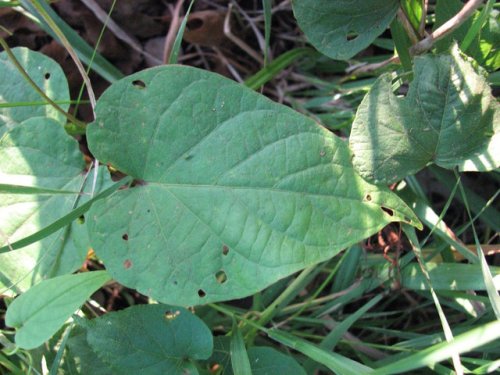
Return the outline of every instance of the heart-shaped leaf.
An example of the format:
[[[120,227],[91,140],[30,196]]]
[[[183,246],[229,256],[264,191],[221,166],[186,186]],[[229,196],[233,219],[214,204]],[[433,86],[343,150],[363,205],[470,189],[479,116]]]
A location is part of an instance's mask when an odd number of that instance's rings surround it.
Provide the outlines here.
[[[371,44],[389,25],[394,17],[399,6],[399,0],[338,0],[334,1],[328,0],[296,0],[292,1],[294,14],[299,26],[313,46],[321,52],[334,59],[345,60],[350,58]]]
[[[31,288],[27,292],[16,298],[8,308],[5,320],[7,325],[17,329],[15,341],[18,346],[25,349],[31,349],[40,345],[51,337],[64,323],[90,296],[97,289],[110,279],[109,275],[104,271],[91,272],[60,276],[52,279],[46,280]]]
[[[39,117],[27,120],[6,131],[0,139],[0,208],[0,248],[32,234],[47,226],[90,199],[90,191],[104,189],[112,183],[108,172],[103,167],[94,187],[92,175],[86,179],[85,164],[77,142],[68,136],[60,124],[51,119]],[[0,293],[18,294],[43,279],[72,272],[81,266],[89,248],[89,242],[86,227],[80,222],[68,223],[67,227],[24,248],[0,254]],[[12,289],[7,291],[2,288]]]
[[[396,97],[392,92],[390,75],[383,75],[375,83],[358,108],[350,139],[350,145],[354,155],[353,163],[360,174],[368,180],[377,183],[390,183],[401,179],[420,170],[429,163],[433,162],[442,167],[450,169],[456,167],[464,171],[485,171],[500,167],[500,116],[499,105],[492,95],[481,68],[476,68],[470,60],[462,55],[455,45],[450,54],[428,55],[415,58],[414,79],[405,98]]]
[[[24,78],[5,52],[1,52],[0,57],[0,103],[13,105],[0,107],[0,138],[6,129],[33,117],[46,117],[54,119],[60,124],[64,124],[66,120],[65,116],[49,105],[45,104],[43,99]],[[60,66],[52,59],[42,54],[23,47],[11,49],[16,58],[38,87],[52,100],[60,102],[59,106],[64,110],[69,109],[69,91],[66,78]]]
[[[173,375],[194,374],[198,373],[191,361],[210,358],[213,348],[213,337],[208,327],[199,318],[184,308],[160,305],[142,305],[134,306],[118,312],[112,312],[91,321],[79,320],[87,332],[87,342],[102,362],[109,365],[118,374],[169,374]]]
[[[164,302],[180,305],[191,305],[236,298],[251,294],[300,269],[330,258],[346,247],[374,233],[391,221],[407,221],[419,226],[418,220],[404,203],[387,189],[368,184],[353,170],[350,151],[345,142],[306,117],[219,75],[188,67],[168,66],[146,70],[128,77],[112,85],[100,98],[96,110],[97,120],[89,125],[87,134],[90,149],[99,160],[110,164],[140,180],[136,187],[119,191],[93,205],[86,218],[93,248],[116,280]]]

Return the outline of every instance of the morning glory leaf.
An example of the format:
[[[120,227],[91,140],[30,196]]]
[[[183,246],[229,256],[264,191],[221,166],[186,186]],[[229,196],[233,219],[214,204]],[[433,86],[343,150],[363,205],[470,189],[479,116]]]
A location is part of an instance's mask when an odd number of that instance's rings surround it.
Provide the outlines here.
[[[417,172],[431,162],[448,169],[457,168],[462,171],[487,171],[500,167],[500,116],[499,105],[494,98],[488,85],[482,69],[476,66],[472,60],[462,55],[455,45],[449,53],[437,55],[426,55],[415,59],[414,77],[406,97],[398,97],[392,93],[391,75],[382,75],[374,84],[359,106],[352,129],[350,140],[350,146],[354,154],[353,163],[360,174],[369,181],[376,183],[391,183]]]
[[[251,294],[305,267],[329,259],[345,248],[371,235],[391,221],[406,221],[418,226],[419,222],[410,209],[391,191],[365,182],[354,170],[347,144],[312,120],[255,92],[219,75],[190,67],[168,66],[145,70],[115,83],[99,99],[96,109],[96,121],[88,126],[87,136],[90,149],[97,158],[138,179],[133,188],[116,192],[108,198],[95,203],[85,218],[93,248],[116,280],[162,302],[180,305],[193,305],[242,297]]]
[[[292,2],[294,14],[299,26],[313,46],[324,54],[334,59],[345,60],[349,59],[362,50],[369,46],[389,25],[393,19],[399,6],[399,0],[373,0],[369,1],[359,0],[340,0],[335,1],[327,0],[295,0]]]

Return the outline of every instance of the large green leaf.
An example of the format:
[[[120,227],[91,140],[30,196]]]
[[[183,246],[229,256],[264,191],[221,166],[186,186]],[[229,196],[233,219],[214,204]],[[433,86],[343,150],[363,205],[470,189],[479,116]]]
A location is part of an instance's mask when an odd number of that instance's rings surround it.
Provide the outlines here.
[[[354,165],[361,175],[370,181],[377,183],[388,183],[396,181],[418,171],[431,162],[448,169],[456,167],[464,171],[484,171],[500,167],[500,115],[499,106],[492,94],[481,69],[474,66],[473,62],[462,55],[455,45],[450,54],[428,55],[415,58],[414,79],[405,98],[396,97],[392,91],[390,75],[383,75],[375,83],[360,105],[351,131],[350,144],[354,154]]]
[[[39,117],[27,120],[6,131],[0,139],[0,187],[0,247],[7,245],[34,233],[52,223],[89,199],[93,188],[98,191],[112,183],[108,173],[103,167],[93,187],[93,172],[86,179],[85,164],[77,142],[67,135],[60,124],[49,118]],[[10,288],[9,294],[14,294],[24,291],[34,284],[45,278],[72,272],[81,266],[89,248],[89,241],[85,226],[79,221],[68,226],[32,245],[16,250],[0,254],[0,291],[6,294],[5,288]],[[33,193],[21,190],[18,186],[33,188]],[[16,189],[11,189],[9,185],[14,185]]]
[[[184,308],[160,305],[142,305],[134,306],[122,311],[106,314],[99,318],[88,321],[81,320],[81,324],[87,329],[87,342],[102,362],[106,363],[118,374],[139,374],[143,375],[164,374],[175,375],[194,374],[198,373],[192,362],[194,360],[200,360],[209,358],[213,349],[213,337],[208,327],[198,317]]]
[[[361,0],[292,0],[293,10],[299,26],[313,46],[326,55],[334,59],[346,60],[370,45],[389,25],[394,17],[399,5],[399,0],[373,0],[369,1]]]
[[[105,271],[96,271],[71,275],[65,275],[44,281],[34,287],[14,300],[7,310],[5,321],[7,325],[17,329],[15,340],[18,346],[25,349],[31,349],[40,345],[51,337],[64,323],[90,296],[97,289],[111,279]]]
[[[86,216],[93,247],[115,279],[163,302],[188,305],[231,299],[251,294],[300,269],[330,258],[344,248],[374,233],[391,221],[406,220],[418,226],[418,220],[404,203],[387,189],[366,183],[353,169],[347,144],[311,120],[219,75],[188,67],[170,66],[150,69],[133,75],[112,85],[98,101],[96,121],[89,125],[87,135],[90,149],[99,160],[111,164],[141,181],[133,188],[116,192],[107,199],[96,202]]]
[[[66,120],[65,116],[49,105],[30,105],[31,102],[39,103],[45,101],[22,76],[16,67],[9,58],[6,52],[1,52],[0,57],[0,104],[12,104],[12,106],[0,106],[0,137],[9,128],[25,120],[39,116],[51,118],[63,125]],[[38,87],[42,89],[48,97],[55,101],[65,101],[67,104],[60,104],[61,108],[65,110],[69,109],[69,91],[66,78],[60,66],[50,58],[42,54],[22,47],[12,49],[16,58]]]

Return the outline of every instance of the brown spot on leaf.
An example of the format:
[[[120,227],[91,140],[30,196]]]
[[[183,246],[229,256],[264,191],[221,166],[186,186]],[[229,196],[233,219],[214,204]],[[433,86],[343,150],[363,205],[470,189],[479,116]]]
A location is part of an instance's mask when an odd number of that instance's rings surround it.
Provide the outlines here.
[[[123,264],[123,265],[125,269],[129,269],[132,265],[132,264],[131,260],[127,259],[126,259]]]

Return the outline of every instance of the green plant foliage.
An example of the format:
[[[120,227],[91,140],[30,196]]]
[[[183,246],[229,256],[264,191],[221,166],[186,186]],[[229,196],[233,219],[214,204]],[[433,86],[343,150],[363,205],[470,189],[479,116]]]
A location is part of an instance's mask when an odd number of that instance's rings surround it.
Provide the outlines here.
[[[406,176],[417,172],[431,162],[448,169],[456,167],[463,171],[485,171],[500,167],[500,155],[497,151],[500,147],[500,113],[498,104],[492,95],[481,68],[475,67],[472,61],[462,55],[455,45],[450,54],[428,55],[415,59],[414,78],[405,99],[393,95],[391,84],[391,76],[387,74],[381,76],[359,106],[350,137],[350,146],[354,154],[353,163],[358,172],[369,181],[377,183],[388,183],[398,181]]]
[[[192,362],[194,360],[201,360],[209,358],[213,350],[213,339],[209,328],[197,317],[189,311],[184,308],[160,305],[138,305],[118,312],[110,313],[90,321],[79,319],[79,323],[86,329],[88,343],[101,362],[110,366],[115,374],[123,374],[127,373],[144,375],[157,374],[181,375],[198,373]]]
[[[30,103],[43,101],[43,99],[24,78],[5,52],[1,52],[0,57],[0,103],[13,103],[11,107],[0,107],[0,138],[7,129],[28,119],[41,116],[51,118],[63,125],[67,122],[65,116],[49,105],[30,105]],[[50,98],[55,101],[69,102],[69,91],[66,78],[60,66],[50,58],[42,54],[23,47],[13,48],[12,51],[21,65],[35,83]],[[64,110],[69,109],[69,104],[58,105]]]
[[[111,278],[105,271],[96,271],[71,275],[65,275],[46,280],[31,288],[12,302],[7,311],[5,319],[6,324],[17,329],[15,341],[18,346],[25,349],[35,348],[51,337],[63,324],[90,296],[96,290]]]
[[[439,264],[433,263],[427,263],[428,268],[433,287],[437,290],[486,290],[485,282],[482,276],[480,264],[474,264],[446,263]],[[403,269],[401,277],[401,283],[405,288],[417,290],[424,290],[429,288],[424,276],[420,268],[417,264],[410,264]],[[490,271],[495,282],[496,289],[500,291],[500,267],[489,267]]]
[[[0,248],[36,232],[68,213],[74,208],[88,201],[93,187],[93,177],[86,175],[84,161],[77,142],[66,134],[62,126],[50,118],[37,117],[25,121],[6,131],[0,141],[0,183],[5,185],[0,192]],[[72,272],[81,266],[90,247],[86,228],[82,221],[75,221],[57,232],[27,247],[0,254],[0,288],[11,288],[10,292],[2,289],[1,293],[16,294],[23,291],[43,279]],[[97,192],[112,184],[109,174],[105,169],[101,169],[94,188]],[[8,185],[42,189],[37,193],[15,192]],[[42,191],[47,188],[51,193]]]
[[[338,1],[324,0],[295,0],[292,2],[294,14],[299,26],[313,46],[321,52],[334,59],[345,60],[350,58],[368,46],[388,27],[395,15],[399,5],[399,0],[373,0],[369,1],[359,0],[342,0]]]
[[[98,101],[96,121],[89,125],[87,135],[90,149],[97,158],[140,180],[136,187],[116,192],[107,199],[96,202],[86,218],[94,249],[116,280],[162,302],[189,305],[232,299],[249,295],[302,268],[330,258],[346,247],[376,232],[389,222],[405,220],[420,225],[411,210],[388,189],[366,183],[353,169],[347,144],[309,119],[219,75],[188,67],[170,66],[151,69],[133,75],[112,85]]]
[[[252,346],[247,352],[251,368],[252,374],[255,375],[283,374],[290,375],[305,375],[306,373],[302,367],[297,362],[294,358],[270,347],[258,346]],[[207,366],[217,364],[222,368],[222,375],[232,375],[234,374],[231,362],[230,347],[231,338],[227,336],[216,336],[214,339],[214,348],[212,356],[208,360],[204,362]]]
[[[252,372],[249,358],[243,338],[242,334],[238,326],[234,320],[233,322],[233,326],[231,335],[230,348],[231,365],[234,373],[244,375],[252,375]]]
[[[478,63],[491,72],[500,69],[500,51],[497,49],[500,44],[500,23],[499,21],[500,13],[497,9],[492,9],[479,33],[475,36],[470,45],[466,51],[468,55],[475,59]],[[468,19],[454,31],[440,40],[436,42],[437,49],[442,52],[447,51],[455,41],[463,41],[471,30],[473,24],[480,16],[480,11],[475,11],[473,17]],[[453,16],[463,7],[463,3],[459,0],[438,0],[436,6],[435,14],[437,19],[433,28],[437,28],[446,22],[449,18]]]
[[[86,329],[78,325],[75,325],[71,332],[71,335],[67,342],[68,350],[65,357],[65,363],[72,361],[76,362],[77,371],[76,373],[80,375],[112,375],[113,371],[110,366],[102,361],[91,348],[87,341],[87,333]]]

